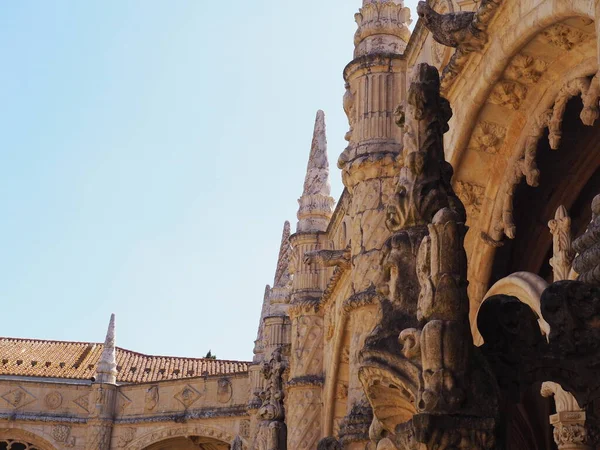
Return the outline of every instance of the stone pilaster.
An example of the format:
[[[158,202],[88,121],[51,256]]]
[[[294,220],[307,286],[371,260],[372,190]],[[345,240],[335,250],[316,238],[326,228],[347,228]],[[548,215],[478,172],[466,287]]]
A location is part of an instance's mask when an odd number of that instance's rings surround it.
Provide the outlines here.
[[[386,217],[385,203],[395,194],[394,178],[399,173],[403,131],[395,125],[395,111],[404,98],[406,79],[406,63],[400,58],[410,35],[407,26],[410,22],[410,14],[401,1],[380,1],[366,0],[356,17],[358,28],[355,37],[355,59],[345,68],[346,93],[344,97],[344,106],[351,129],[346,135],[349,145],[339,157],[338,166],[342,171],[343,182],[352,196],[349,214],[351,218],[350,237],[351,245],[352,295],[343,305],[349,315],[350,351],[350,372],[347,415],[342,424],[340,437],[346,449],[363,448],[368,440],[368,432],[372,416],[358,377],[359,354],[367,337],[375,325],[379,307],[375,299],[375,289],[383,244],[389,235],[385,225]]]
[[[288,396],[286,405],[287,413],[287,423],[289,428],[288,447],[299,450],[313,450],[322,436],[322,391],[324,382],[323,375],[323,318],[311,300],[304,302],[300,300],[291,308],[292,330],[292,345],[290,361],[290,375],[288,383]]]

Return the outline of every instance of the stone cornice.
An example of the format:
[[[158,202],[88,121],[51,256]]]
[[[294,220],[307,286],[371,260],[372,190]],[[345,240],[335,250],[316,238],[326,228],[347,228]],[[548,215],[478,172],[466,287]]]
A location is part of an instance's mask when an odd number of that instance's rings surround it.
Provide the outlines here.
[[[382,68],[386,71],[391,72],[391,69],[394,64],[405,60],[404,56],[400,54],[390,53],[378,53],[374,54],[371,54],[358,57],[353,60],[344,68],[343,75],[345,81],[348,82],[351,76],[355,74],[358,71],[371,71],[375,68]]]
[[[192,420],[203,419],[207,419],[219,417],[244,417],[248,416],[248,409],[246,405],[217,408],[204,408],[185,412],[147,416],[140,416],[119,418],[114,421],[115,424],[133,424],[142,423],[169,422],[184,423]]]
[[[292,301],[290,307],[288,311],[291,319],[292,319],[299,315],[312,315],[320,313],[321,297],[309,296],[303,296]]]
[[[23,412],[19,413],[13,412],[11,413],[0,413],[0,420],[19,421],[47,422],[56,423],[67,423],[84,424],[88,422],[88,418],[82,418],[70,416],[55,415],[40,413],[25,413]]]
[[[324,376],[312,375],[305,375],[307,376],[297,377],[292,379],[287,382],[287,387],[296,387],[317,386],[323,386],[325,381]]]

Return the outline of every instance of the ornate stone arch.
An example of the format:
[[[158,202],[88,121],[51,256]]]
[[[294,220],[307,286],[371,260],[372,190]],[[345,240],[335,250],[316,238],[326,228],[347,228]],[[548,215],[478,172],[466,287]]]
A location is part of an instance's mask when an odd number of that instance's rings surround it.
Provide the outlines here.
[[[0,427],[0,441],[12,440],[33,445],[36,448],[40,450],[55,450],[58,448],[50,443],[51,442],[39,434],[19,428],[8,428]]]
[[[236,437],[233,433],[218,427],[198,424],[194,425],[185,425],[175,424],[173,425],[160,428],[149,432],[143,435],[139,438],[131,442],[126,448],[128,450],[140,450],[154,444],[171,438],[197,436],[215,439],[231,445]],[[241,438],[244,448],[249,448],[248,442],[243,438]]]
[[[455,115],[446,138],[447,156],[455,168],[455,188],[468,209],[470,231],[465,245],[470,256],[469,291],[471,302],[471,318],[475,318],[480,302],[487,291],[495,253],[505,232],[509,235],[514,232],[510,227],[500,226],[504,214],[508,219],[510,211],[505,206],[510,203],[511,185],[524,174],[535,185],[535,155],[524,151],[536,136],[531,130],[544,130],[546,124],[540,122],[544,112],[552,106],[567,82],[580,77],[591,77],[598,71],[597,40],[594,19],[594,2],[590,0],[574,0],[570,2],[519,2],[519,8],[513,8],[515,1],[505,0],[498,9],[487,30],[488,36],[493,36],[481,52],[474,52],[461,62],[460,72],[451,82],[445,84],[445,95],[454,106]]]
[[[547,336],[550,331],[549,325],[543,318],[541,312],[541,293],[548,287],[548,283],[543,279],[535,274],[527,272],[517,272],[495,283],[486,294],[480,306],[489,298],[501,294],[515,297],[530,307],[538,316],[538,321],[541,331]],[[472,327],[474,344],[480,347],[483,343],[483,339],[479,330],[476,325]]]

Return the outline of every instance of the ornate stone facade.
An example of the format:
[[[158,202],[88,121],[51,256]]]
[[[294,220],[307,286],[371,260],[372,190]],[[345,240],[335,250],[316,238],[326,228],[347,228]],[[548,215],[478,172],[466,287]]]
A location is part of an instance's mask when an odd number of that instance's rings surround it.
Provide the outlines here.
[[[340,105],[348,119],[347,145],[336,161],[346,188],[336,203],[329,185],[330,172],[324,112],[318,111],[295,230],[285,221],[273,284],[265,289],[252,362],[149,357],[115,347],[114,317],[104,344],[41,342],[1,338],[0,352],[0,445],[29,449],[149,449],[260,450],[540,449],[598,449],[600,273],[600,196],[600,154],[597,150],[600,90],[598,52],[600,4],[589,0],[433,0],[417,5],[418,22],[410,34],[411,13],[402,0],[357,0],[354,59],[343,69],[345,91]]]

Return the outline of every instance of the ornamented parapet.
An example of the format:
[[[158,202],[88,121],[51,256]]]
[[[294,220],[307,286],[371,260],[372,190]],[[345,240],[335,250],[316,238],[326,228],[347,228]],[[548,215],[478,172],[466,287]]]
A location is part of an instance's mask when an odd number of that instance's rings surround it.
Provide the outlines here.
[[[472,341],[468,318],[469,302],[466,289],[467,260],[463,245],[466,232],[464,207],[451,187],[452,167],[444,159],[443,139],[452,113],[448,102],[440,96],[439,75],[436,68],[422,63],[416,69],[414,80],[409,89],[407,103],[399,110],[398,123],[404,127],[404,144],[403,163],[395,195],[388,205],[386,226],[394,234],[385,242],[380,266],[382,273],[377,288],[381,303],[381,321],[368,338],[362,351],[359,375],[377,421],[387,433],[387,439],[401,449],[434,449],[443,441],[467,444],[464,448],[488,449],[493,447],[494,414],[497,408],[497,394],[494,381],[488,376]]]
[[[406,49],[410,36],[409,26],[411,22],[409,8],[405,7],[403,0],[363,0],[363,6],[355,16],[358,27],[354,40],[355,46],[354,57],[378,53],[401,53]]]

